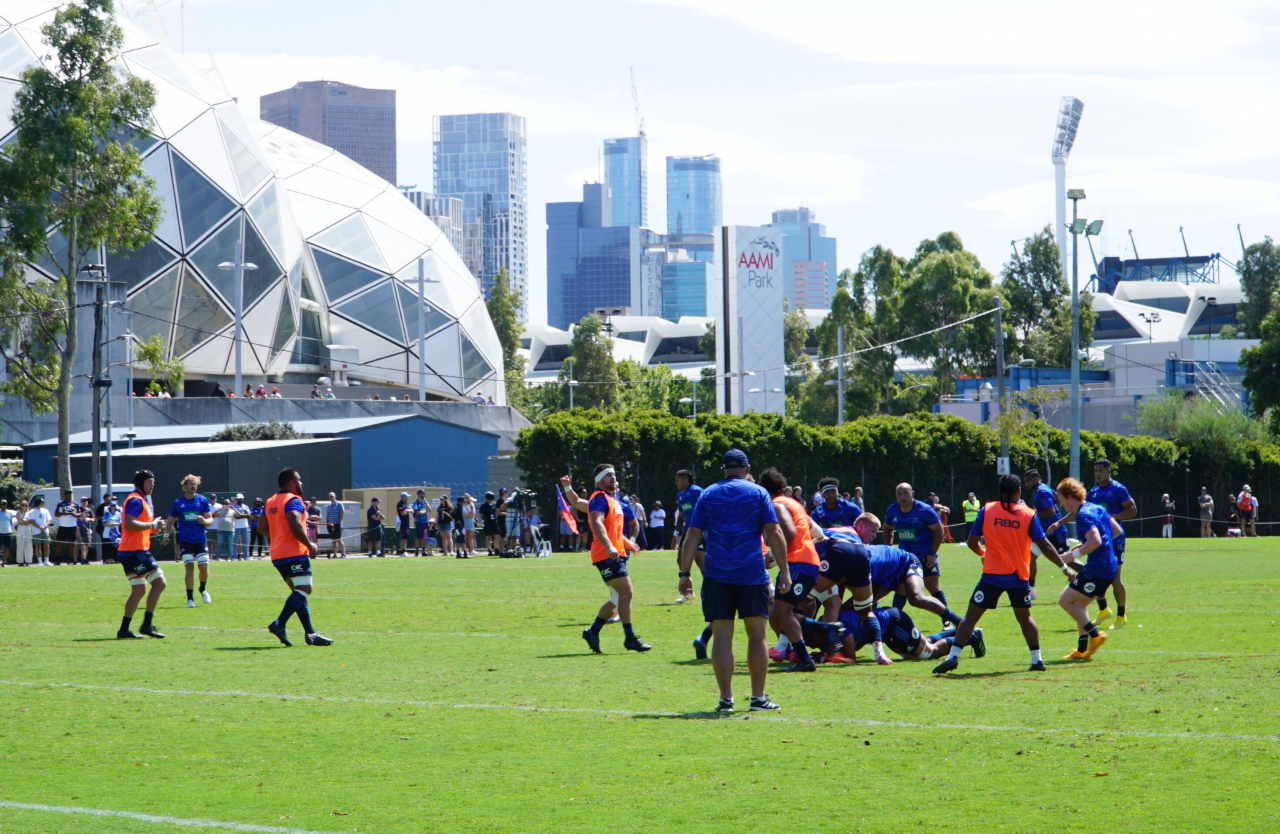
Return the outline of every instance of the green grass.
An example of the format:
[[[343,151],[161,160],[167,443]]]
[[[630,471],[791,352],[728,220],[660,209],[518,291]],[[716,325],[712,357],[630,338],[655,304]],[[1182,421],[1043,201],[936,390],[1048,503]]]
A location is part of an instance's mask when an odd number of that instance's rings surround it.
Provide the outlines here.
[[[185,610],[181,568],[165,563],[170,583],[156,620],[165,641],[114,641],[126,585],[118,567],[6,568],[0,582],[0,801],[114,810],[325,832],[478,832],[863,831],[1276,831],[1280,760],[1280,571],[1274,539],[1248,541],[1132,540],[1127,563],[1130,621],[1089,664],[1053,663],[1074,644],[1074,628],[1054,604],[1062,577],[1046,578],[1035,610],[1050,671],[1027,674],[1027,651],[1007,606],[986,615],[987,658],[965,658],[957,675],[934,680],[928,663],[867,664],[770,679],[768,691],[784,707],[780,717],[708,717],[716,696],[710,663],[693,661],[689,642],[701,628],[699,609],[677,604],[673,554],[641,554],[631,562],[637,590],[636,630],[656,648],[644,656],[623,652],[619,626],[607,627],[604,656],[590,656],[578,635],[606,594],[582,553],[522,561],[432,559],[319,561],[313,607],[316,625],[338,643],[328,650],[304,647],[294,620],[295,648],[281,648],[263,628],[279,609],[285,588],[268,563],[213,564],[213,605]],[[159,832],[192,830],[170,824],[0,807],[0,832]],[[942,557],[945,590],[959,609],[977,577],[977,559],[950,546]],[[749,693],[739,635],[739,702]]]

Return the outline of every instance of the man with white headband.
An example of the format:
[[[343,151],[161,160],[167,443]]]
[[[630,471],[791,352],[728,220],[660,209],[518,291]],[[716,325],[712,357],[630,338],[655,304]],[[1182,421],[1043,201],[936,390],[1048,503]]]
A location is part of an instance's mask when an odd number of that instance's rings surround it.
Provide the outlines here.
[[[863,512],[858,505],[840,495],[838,480],[832,477],[824,477],[817,483],[820,499],[815,502],[815,508],[810,516],[814,522],[823,528],[846,526],[850,528]]]
[[[583,631],[582,636],[594,653],[601,653],[599,633],[611,616],[615,605],[625,633],[624,646],[627,650],[645,652],[652,649],[634,633],[631,618],[632,586],[627,567],[627,551],[633,547],[626,537],[626,521],[621,504],[613,495],[617,482],[615,471],[611,464],[599,464],[594,472],[594,490],[588,502],[588,515],[593,537],[591,548],[592,563],[599,571],[603,580],[616,595],[602,606],[591,627]]]

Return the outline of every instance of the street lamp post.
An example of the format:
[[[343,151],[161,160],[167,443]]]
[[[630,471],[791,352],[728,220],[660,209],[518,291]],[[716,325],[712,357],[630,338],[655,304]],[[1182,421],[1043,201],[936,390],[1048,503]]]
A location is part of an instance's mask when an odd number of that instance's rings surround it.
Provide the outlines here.
[[[426,368],[425,359],[425,317],[427,310],[425,298],[425,285],[429,283],[440,283],[440,279],[425,279],[425,256],[419,256],[418,261],[418,294],[419,298],[418,311],[418,320],[419,336],[418,341],[419,379],[418,394],[419,401],[425,401],[426,394],[425,375]]]
[[[248,270],[253,271],[258,269],[257,264],[244,262],[244,243],[243,218],[241,218],[241,235],[236,245],[234,262],[222,262],[217,267],[222,270],[235,271],[235,289],[234,293],[235,309],[234,338],[235,371],[234,394],[240,397],[242,390],[242,368],[241,353],[243,314],[243,292],[244,272]]]
[[[1002,327],[1002,315],[1003,309],[1001,297],[997,294],[994,299],[995,303],[995,323],[996,370],[998,386],[998,414],[1002,414],[1007,407],[1007,398],[1005,372],[1004,342]],[[1002,475],[1010,474],[1009,433],[1006,423],[1001,420],[1000,443],[1000,455],[997,467],[997,474]]]
[[[1065,185],[1065,170],[1076,136],[1083,110],[1083,103],[1074,97],[1066,96],[1060,102],[1051,157],[1055,171],[1055,207],[1056,233],[1055,238],[1059,248],[1059,258],[1063,275],[1067,273],[1066,232],[1065,206],[1067,197]]]
[[[1080,476],[1080,442],[1081,420],[1080,380],[1080,327],[1078,269],[1079,253],[1078,244],[1080,235],[1098,236],[1104,221],[1098,220],[1091,223],[1078,216],[1078,201],[1086,198],[1083,189],[1071,189],[1066,194],[1072,202],[1072,222],[1069,228],[1072,235],[1072,275],[1071,279],[1072,305],[1071,376],[1071,405],[1070,476],[1078,480]]]

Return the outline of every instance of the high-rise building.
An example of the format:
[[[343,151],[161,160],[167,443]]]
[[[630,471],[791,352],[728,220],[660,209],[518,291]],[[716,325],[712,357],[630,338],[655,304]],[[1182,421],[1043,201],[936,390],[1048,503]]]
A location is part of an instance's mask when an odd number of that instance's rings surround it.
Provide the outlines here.
[[[604,140],[603,158],[604,184],[612,194],[612,212],[610,226],[648,227],[647,172],[647,138],[642,132],[639,136]]]
[[[722,193],[719,158],[713,155],[697,157],[666,157],[667,214],[667,233],[673,235],[692,234],[712,234],[715,228],[722,225]]]
[[[367,89],[334,81],[302,81],[289,89],[265,95],[260,98],[260,118],[333,148],[388,182],[396,183],[396,90]]]
[[[837,276],[836,265],[836,239],[826,236],[825,225],[817,223],[813,211],[803,206],[796,209],[774,211],[769,227],[782,229],[783,235],[781,259],[784,290],[792,308],[818,309],[828,307],[835,293]]]
[[[715,291],[714,280],[714,264],[707,262],[689,259],[683,250],[675,250],[662,266],[662,318],[677,322],[682,316],[706,317],[715,312],[711,309]]]
[[[565,329],[599,308],[626,308],[634,311],[641,308],[641,261],[645,246],[658,237],[650,231],[633,226],[611,226],[612,207],[609,189],[601,183],[584,184],[582,202],[547,203],[547,316],[549,326]]]
[[[432,221],[445,235],[451,246],[461,254],[463,248],[463,200],[455,197],[437,197],[426,191],[417,189],[402,188],[402,192],[409,201]]]
[[[523,298],[521,320],[527,320],[528,279],[527,176],[526,123],[524,117],[508,113],[436,116],[434,120],[434,192],[437,198],[452,197],[462,199],[462,257],[487,296],[499,269],[506,269],[513,287]]]

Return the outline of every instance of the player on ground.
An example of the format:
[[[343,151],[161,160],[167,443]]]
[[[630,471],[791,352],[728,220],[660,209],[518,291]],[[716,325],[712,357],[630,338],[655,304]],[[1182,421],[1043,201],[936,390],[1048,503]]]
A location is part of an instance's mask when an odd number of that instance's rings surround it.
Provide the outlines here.
[[[817,502],[811,517],[822,528],[842,526],[851,527],[862,512],[861,508],[854,502],[841,496],[837,478],[825,477],[818,482],[818,491],[822,500]]]
[[[594,472],[595,489],[588,502],[588,516],[593,536],[591,551],[592,564],[599,570],[602,579],[617,596],[616,603],[612,593],[610,598],[601,608],[591,627],[583,631],[582,636],[594,653],[601,654],[599,632],[612,616],[615,605],[624,629],[624,648],[634,651],[645,652],[653,648],[641,640],[633,631],[631,606],[633,591],[627,568],[628,545],[624,531],[626,524],[621,503],[613,496],[617,482],[613,465],[601,463]],[[573,493],[570,485],[565,493]]]
[[[946,596],[940,587],[940,568],[937,554],[945,538],[940,518],[928,504],[915,499],[912,486],[904,482],[896,487],[896,501],[886,509],[883,528],[885,544],[895,544],[893,538],[896,532],[898,546],[918,557],[924,570],[924,582],[931,595],[941,601],[944,606],[948,605]],[[892,607],[902,608],[906,600],[895,594]],[[943,628],[950,624],[944,617]]]
[[[279,491],[267,500],[265,511],[259,523],[268,540],[272,563],[291,590],[278,617],[268,625],[268,630],[286,646],[292,646],[286,635],[287,620],[295,613],[303,626],[307,646],[331,646],[334,641],[319,634],[312,627],[309,608],[309,598],[313,590],[311,559],[316,556],[316,545],[308,536],[306,528],[306,507],[302,500],[302,481],[299,471],[287,467],[278,474]]]
[[[1044,555],[1060,567],[1069,578],[1072,574],[1047,538],[1035,511],[1021,501],[1021,481],[1016,475],[1008,474],[1000,477],[999,500],[984,504],[969,532],[967,543],[970,549],[982,558],[982,574],[970,600],[966,614],[956,631],[954,642],[947,658],[932,671],[936,674],[945,674],[958,668],[961,651],[974,633],[976,625],[986,611],[996,609],[1000,595],[1007,594],[1031,654],[1030,672],[1046,670],[1041,655],[1038,627],[1031,615],[1029,575],[1032,543],[1036,544]]]
[[[1105,643],[1107,634],[1097,631],[1097,624],[1089,620],[1087,607],[1093,599],[1104,597],[1107,587],[1119,576],[1119,562],[1114,553],[1114,539],[1121,529],[1119,524],[1111,518],[1104,507],[1086,501],[1086,494],[1082,484],[1068,477],[1058,484],[1057,495],[1070,516],[1075,518],[1081,544],[1066,555],[1073,557],[1087,556],[1088,561],[1071,580],[1060,596],[1059,604],[1077,622],[1079,635],[1077,648],[1064,659],[1088,659]]]
[[[777,592],[785,595],[791,586],[785,543],[770,496],[763,488],[748,481],[750,469],[746,454],[733,448],[722,457],[723,479],[704,491],[688,520],[687,533],[681,544],[679,567],[679,588],[682,595],[692,594],[691,568],[704,532],[710,533],[703,565],[702,601],[704,618],[713,628],[712,660],[720,696],[716,711],[722,713],[734,712],[733,682],[734,662],[732,642],[735,616],[743,620],[748,642],[748,665],[751,683],[750,711],[775,711],[781,708],[764,693],[769,664],[766,637],[769,608],[769,580],[760,541],[767,541],[778,568]]]
[[[207,543],[207,530],[213,523],[209,500],[197,492],[202,478],[190,473],[181,482],[182,496],[173,500],[166,528],[170,534],[177,529],[179,550],[184,567],[187,602],[187,608],[194,608],[195,575],[198,567],[200,595],[205,604],[211,604],[211,597],[206,589],[209,575],[210,556]]]
[[[122,532],[119,546],[118,559],[129,579],[130,595],[125,604],[124,615],[117,635],[117,639],[139,639],[130,629],[131,620],[144,594],[147,598],[143,624],[139,630],[141,634],[158,639],[166,637],[153,626],[153,617],[160,597],[166,586],[163,572],[149,551],[152,532],[163,529],[166,521],[154,518],[149,501],[155,482],[153,472],[142,470],[135,473],[134,481],[135,489],[126,499],[122,515]],[[149,594],[144,588],[150,584]]]
[[[1088,503],[1102,505],[1117,523],[1137,516],[1137,504],[1125,486],[1111,477],[1112,464],[1106,458],[1097,460],[1094,465],[1095,487],[1089,490],[1086,499]],[[1121,577],[1126,547],[1126,538],[1121,524],[1121,531],[1113,543],[1117,569],[1114,579],[1111,583],[1117,603],[1116,618],[1110,629],[1124,628],[1127,623],[1126,616],[1127,593]],[[1099,595],[1098,600],[1099,609],[1097,617],[1093,621],[1095,625],[1100,625],[1112,617],[1105,595]],[[1069,512],[1054,525],[1061,526],[1076,519]]]
[[[790,587],[786,592],[776,587],[770,620],[775,630],[786,637],[797,658],[795,665],[782,671],[793,672],[808,672],[816,669],[813,659],[809,655],[796,609],[803,605],[817,581],[820,561],[814,542],[826,539],[820,527],[810,519],[802,504],[791,497],[785,478],[776,468],[768,468],[760,475],[759,484],[769,493],[777,519],[787,546],[786,556]]]
[[[875,608],[874,615],[878,622],[888,648],[908,660],[925,660],[944,656],[949,652],[955,632],[954,628],[924,638],[906,611],[891,607]],[[849,609],[840,612],[840,623],[843,627],[842,655],[854,659],[857,650],[870,643],[862,624],[863,620],[856,611]],[[976,657],[984,657],[986,645],[979,639],[972,646]],[[981,638],[981,628],[974,631],[975,638]]]
[[[1068,548],[1066,529],[1061,525],[1054,527],[1054,523],[1062,518],[1056,500],[1053,488],[1043,483],[1039,472],[1035,469],[1029,469],[1024,473],[1023,480],[1025,489],[1032,494],[1032,505],[1048,538],[1060,555],[1065,553]],[[1038,557],[1040,553],[1038,546],[1033,545],[1030,572],[1031,599],[1035,600]]]
[[[852,531],[847,528],[825,530],[826,540],[815,545],[820,558],[818,580],[811,595],[825,607],[824,621],[837,623],[844,590],[850,589],[852,609],[861,617],[868,636],[872,643],[877,664],[889,666],[892,662],[885,653],[879,623],[873,616],[875,601],[871,578],[870,553],[864,542],[875,537],[876,530],[871,522],[875,517],[865,513],[855,521]]]

